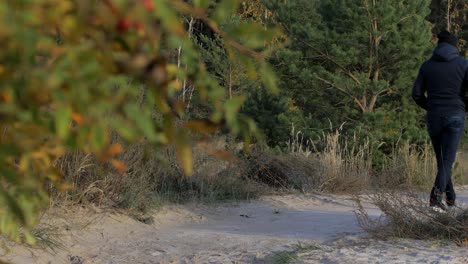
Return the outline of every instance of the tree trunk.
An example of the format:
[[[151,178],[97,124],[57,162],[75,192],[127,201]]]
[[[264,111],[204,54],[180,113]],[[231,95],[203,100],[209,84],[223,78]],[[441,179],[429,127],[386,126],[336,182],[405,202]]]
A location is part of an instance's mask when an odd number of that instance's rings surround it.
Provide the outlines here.
[[[188,87],[187,82],[188,81],[184,78],[182,86],[182,101],[185,102],[186,100],[186,95]],[[195,18],[191,17],[189,23],[188,33],[188,37],[191,39],[193,32],[193,25],[194,19]],[[178,62],[178,67],[180,67],[180,52],[182,48],[183,47],[179,47]],[[187,65],[185,65],[186,70],[187,69]]]
[[[229,98],[232,99],[232,67],[233,66],[229,65],[229,79],[228,83],[229,91]]]
[[[450,33],[451,27],[451,21],[450,23],[451,19],[450,14],[452,12],[450,12],[452,1],[453,0],[447,0],[447,12],[446,16],[447,24],[447,31],[449,31]]]

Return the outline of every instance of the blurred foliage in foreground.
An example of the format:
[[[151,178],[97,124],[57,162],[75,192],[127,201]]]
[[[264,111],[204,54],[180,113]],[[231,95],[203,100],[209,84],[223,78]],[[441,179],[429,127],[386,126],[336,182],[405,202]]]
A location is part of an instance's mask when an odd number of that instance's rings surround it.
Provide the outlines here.
[[[224,127],[248,137],[256,128],[252,121],[238,114],[244,98],[240,96],[227,97],[227,92],[205,68],[198,51],[186,29],[183,17],[195,18],[220,36],[220,43],[230,59],[238,61],[246,71],[248,78],[261,80],[265,87],[275,91],[275,77],[265,60],[266,52],[265,44],[274,39],[276,32],[252,21],[244,21],[228,31],[222,31],[219,26],[239,9],[240,2],[233,0],[214,1],[204,0],[185,1],[173,0],[8,0],[0,2],[0,21],[4,26],[0,27],[0,41],[2,48],[0,58],[0,232],[16,240],[22,237],[29,243],[35,242],[27,229],[36,223],[36,217],[48,200],[46,186],[53,184],[60,189],[68,189],[67,185],[59,184],[61,176],[52,164],[69,150],[81,150],[94,153],[101,162],[109,162],[122,174],[127,166],[114,156],[122,151],[122,145],[111,143],[109,134],[113,131],[126,141],[133,142],[144,138],[150,143],[157,145],[175,144],[179,164],[188,176],[192,173],[192,158],[188,132],[210,133]],[[197,96],[211,106],[208,119],[192,120],[186,116],[186,102],[180,98],[183,81],[196,88]],[[185,52],[177,56],[177,49]]]

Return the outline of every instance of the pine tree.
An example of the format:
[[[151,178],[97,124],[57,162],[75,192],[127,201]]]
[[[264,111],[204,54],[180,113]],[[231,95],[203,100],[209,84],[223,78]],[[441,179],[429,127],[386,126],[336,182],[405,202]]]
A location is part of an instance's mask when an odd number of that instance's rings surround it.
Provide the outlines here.
[[[294,109],[298,108],[304,115],[302,119],[292,118],[291,122],[296,119],[295,127],[311,137],[322,133],[321,128],[330,128],[330,122],[334,124],[339,124],[345,118],[342,114],[343,111],[336,108],[337,97],[335,93],[331,93],[313,76],[321,68],[316,58],[315,52],[309,47],[309,43],[315,43],[319,40],[321,19],[318,13],[318,7],[319,1],[299,0],[294,1],[269,1],[267,5],[274,15],[274,20],[282,27],[286,40],[286,44],[283,48],[277,49],[271,63],[275,68],[278,74],[283,97],[288,97],[291,104],[290,108]],[[282,138],[287,138],[289,134],[285,134]],[[296,120],[301,120],[298,124]]]
[[[319,79],[342,94],[364,113],[374,112],[385,95],[400,94],[407,90],[410,83],[410,73],[415,71],[427,53],[431,37],[430,28],[424,17],[429,13],[429,1],[384,1],[366,0],[362,1],[340,0],[326,0],[321,2],[320,8],[325,28],[323,34],[324,38],[317,44],[311,43],[311,48],[315,49],[317,54],[325,65],[323,72],[317,75]]]
[[[354,132],[358,129],[380,140],[396,141],[400,136],[408,131],[419,131],[422,125],[416,117],[415,108],[409,99],[409,91],[421,62],[428,57],[431,47],[431,28],[425,18],[429,13],[430,1],[390,0],[385,1],[367,0],[358,1],[352,0],[322,0],[320,1],[293,1],[285,3],[281,1],[271,1],[270,5],[279,21],[285,29],[291,43],[285,52],[282,61],[287,72],[295,73],[287,77],[299,82],[293,89],[305,91],[296,93],[300,100],[308,94],[316,98],[308,98],[309,102],[314,102],[327,107],[322,110],[312,107],[303,110],[319,117],[315,111],[322,112],[321,118],[331,118],[337,126],[341,122],[347,122],[347,126]],[[411,123],[410,127],[401,128],[403,123]],[[322,119],[317,123],[325,123]]]

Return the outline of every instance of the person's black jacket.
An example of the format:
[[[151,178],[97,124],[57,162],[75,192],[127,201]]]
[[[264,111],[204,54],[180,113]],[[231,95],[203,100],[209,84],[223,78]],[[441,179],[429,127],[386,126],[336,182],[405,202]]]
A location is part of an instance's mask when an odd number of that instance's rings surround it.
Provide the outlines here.
[[[468,83],[468,62],[460,56],[456,47],[446,43],[440,43],[435,49],[431,58],[422,65],[412,91],[412,96],[415,102],[421,107],[429,111],[440,108],[458,110],[465,110],[466,94]],[[427,98],[425,94],[427,92]]]

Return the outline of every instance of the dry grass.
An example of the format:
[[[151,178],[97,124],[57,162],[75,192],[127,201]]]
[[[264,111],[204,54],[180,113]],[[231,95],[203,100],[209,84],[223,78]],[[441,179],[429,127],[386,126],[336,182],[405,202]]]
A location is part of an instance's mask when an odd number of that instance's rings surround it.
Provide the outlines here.
[[[446,239],[454,241],[461,245],[468,242],[468,208],[455,207],[447,212],[438,212],[428,206],[428,198],[414,192],[400,192],[391,191],[373,195],[370,197],[373,202],[382,211],[383,216],[377,219],[371,218],[358,200],[359,209],[356,212],[358,222],[363,229],[372,235],[376,237],[385,239],[391,237],[395,237],[421,239]]]
[[[349,139],[342,139],[338,130],[337,132],[324,135],[322,140],[325,146],[322,152],[315,156],[320,165],[320,173],[326,179],[322,184],[320,189],[333,192],[355,192],[370,187],[372,168],[372,148],[369,140],[361,144],[356,144],[357,140],[356,137]]]
[[[423,188],[431,188],[437,171],[437,166],[431,144],[427,142],[421,146],[412,145],[407,142],[403,142],[397,145],[399,146],[393,148],[391,154],[385,158],[382,170],[377,173],[375,178],[376,182],[376,186],[388,188],[414,187]]]
[[[70,153],[57,160],[55,166],[64,176],[64,181],[72,185],[72,189],[65,192],[59,192],[53,188],[50,190],[53,200],[61,203],[84,204],[93,204],[98,206],[126,208],[142,211],[157,207],[166,201],[181,202],[196,199],[205,201],[232,200],[238,200],[254,198],[259,194],[259,187],[257,183],[244,177],[247,169],[245,161],[240,160],[227,162],[209,155],[200,148],[194,147],[194,162],[195,172],[193,176],[189,177],[184,176],[177,162],[174,147],[168,147],[152,148],[143,143],[126,146],[125,151],[116,157],[127,165],[128,169],[124,174],[120,174],[109,164],[100,164],[92,155],[79,152]],[[226,141],[222,138],[212,142],[212,147],[223,150],[227,149]]]
[[[286,190],[291,189],[296,189],[305,192],[308,190],[315,190],[319,188],[323,181],[318,170],[319,167],[317,162],[306,157],[297,154],[277,155],[257,151],[250,155],[248,164],[249,170],[246,175],[251,179],[269,186]]]
[[[307,189],[311,187],[323,191],[343,193],[353,193],[373,189],[422,189],[426,190],[431,188],[437,171],[435,157],[430,142],[420,145],[416,145],[403,141],[392,147],[390,153],[379,157],[375,154],[383,144],[372,143],[368,140],[361,140],[355,136],[351,137],[344,137],[339,130],[325,134],[320,138],[314,141],[305,139],[300,131],[295,132],[293,127],[290,139],[287,143],[287,153],[271,158],[274,171],[279,171],[278,166],[284,175],[292,168],[297,171],[308,171],[307,177],[314,179],[304,179],[302,175],[300,182],[315,182],[313,185],[303,186]],[[453,179],[456,184],[468,184],[468,179],[468,152],[459,151],[453,171]],[[375,167],[376,159],[380,159],[381,166]],[[294,175],[287,177],[289,182],[294,181]]]
[[[457,154],[457,158],[454,167],[452,178],[456,184],[461,185],[468,185],[468,150],[465,148],[461,148],[461,149]]]
[[[354,192],[362,190],[370,186],[371,160],[372,154],[369,142],[359,146],[356,144],[350,144],[348,140],[343,140],[339,132],[323,135],[319,142],[313,142],[310,140],[304,140],[302,133],[300,131],[296,133],[293,128],[291,135],[291,139],[287,142],[288,152],[280,154],[272,154],[265,151],[258,150],[253,152],[249,159],[250,168],[248,176],[251,178],[273,187],[287,189],[296,189],[306,192],[314,190],[333,192]],[[319,151],[317,145],[323,145],[323,149]]]
[[[228,162],[209,155],[202,148],[194,147],[195,174],[191,177],[184,176],[176,160],[174,149],[170,147],[149,148],[144,142],[128,146],[117,158],[129,166],[127,172],[121,176],[110,164],[99,164],[92,155],[79,152],[70,153],[56,161],[56,166],[65,176],[65,181],[72,184],[73,189],[63,193],[50,189],[55,201],[125,208],[131,208],[142,211],[159,206],[164,201],[181,202],[196,199],[207,201],[234,199],[238,200],[253,198],[261,194],[261,190],[272,191],[271,187],[284,190],[296,189],[305,192],[318,190],[339,193],[356,193],[371,189],[410,189],[416,187],[424,190],[431,188],[436,172],[435,160],[430,143],[418,146],[402,142],[392,149],[391,153],[383,157],[382,166],[377,170],[374,165],[375,151],[381,146],[355,137],[345,137],[337,130],[327,134],[314,141],[304,139],[303,134],[292,129],[291,138],[287,143],[287,153],[274,154],[268,149],[255,149],[249,154],[241,154],[240,145],[219,137],[208,143],[210,148],[230,151],[238,157],[236,162]],[[468,154],[459,152],[453,174],[453,178],[456,184],[466,184],[468,180]]]
[[[304,140],[302,133],[293,131],[286,153],[274,154],[267,150],[257,149],[248,154],[242,154],[236,144],[227,144],[225,139],[214,140],[210,146],[215,149],[232,151],[238,158],[236,162],[223,161],[194,146],[195,174],[191,177],[185,177],[176,161],[174,148],[168,147],[156,149],[147,147],[144,142],[126,147],[124,152],[117,157],[128,165],[127,173],[120,175],[110,164],[99,164],[91,155],[78,152],[71,153],[57,160],[56,166],[65,176],[65,181],[72,184],[74,188],[64,193],[51,189],[52,196],[54,201],[82,204],[91,203],[100,206],[126,208],[143,212],[156,207],[165,201],[180,202],[197,199],[204,202],[251,199],[271,190],[288,190],[295,189],[304,192],[317,191],[356,193],[371,189],[384,189],[388,191],[372,197],[386,217],[378,220],[370,218],[362,207],[356,212],[360,225],[371,234],[383,238],[391,236],[424,239],[449,239],[462,243],[468,243],[468,209],[458,209],[446,214],[437,213],[428,207],[424,199],[414,193],[403,194],[392,190],[406,190],[416,187],[426,189],[431,187],[436,171],[435,159],[430,144],[417,146],[402,142],[388,155],[384,157],[383,166],[377,171],[373,166],[374,152],[377,146],[354,137],[346,138],[338,131],[324,135],[316,141]],[[458,154],[453,175],[454,181],[459,184],[467,184],[468,156],[464,151]],[[39,232],[37,236],[53,247],[55,242]]]
[[[51,188],[50,191],[55,200],[66,201],[84,202],[89,200],[94,201],[96,195],[102,194],[102,190],[97,189],[97,186],[102,180],[99,175],[97,162],[91,154],[76,151],[66,154],[57,160],[54,165],[61,173],[64,177],[64,181],[73,186],[73,189],[67,192],[63,193]]]

